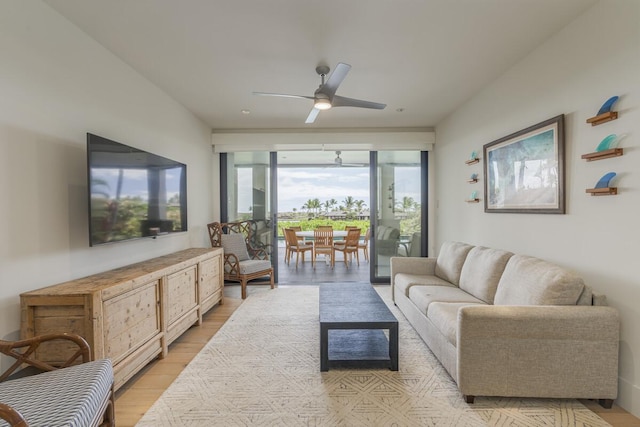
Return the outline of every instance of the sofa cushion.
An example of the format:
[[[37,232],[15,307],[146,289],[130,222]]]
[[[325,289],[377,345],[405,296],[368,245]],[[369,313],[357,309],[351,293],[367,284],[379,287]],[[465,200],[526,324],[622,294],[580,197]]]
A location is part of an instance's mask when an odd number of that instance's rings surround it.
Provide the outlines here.
[[[459,242],[444,242],[437,257],[435,271],[435,275],[458,286],[462,267],[469,252],[474,246]]]
[[[493,304],[494,299],[498,284],[507,263],[513,254],[510,252],[478,246],[472,248],[468,253],[461,270],[459,287],[474,296],[489,304]]]
[[[239,261],[249,260],[250,258],[247,250],[246,241],[244,235],[240,233],[233,233],[229,234],[222,234],[221,239],[221,243],[225,254],[233,254],[237,256]]]
[[[479,305],[476,303],[462,303],[440,302],[433,302],[429,308],[427,317],[446,339],[450,343],[454,346],[457,346],[456,340],[457,338],[458,312],[459,308],[471,305]]]
[[[499,282],[494,301],[495,305],[576,305],[584,290],[585,286],[581,278],[569,271],[549,262],[534,257],[519,255],[515,255],[510,258]]]
[[[105,359],[95,361],[0,383],[0,402],[7,404],[20,412],[30,426],[88,426],[97,425],[99,420],[103,413],[104,405],[110,395],[114,376],[110,360]],[[0,420],[0,426],[5,424]]]
[[[427,285],[450,286],[455,286],[450,283],[446,281],[435,276],[429,275],[424,275],[404,273],[400,273],[395,276],[395,286],[399,292],[403,293],[407,298],[409,295],[409,287],[416,285]]]
[[[484,302],[456,287],[452,286],[438,286],[416,285],[409,288],[409,298],[423,314],[428,315],[428,311],[431,304],[435,302],[447,302],[470,303],[476,303],[481,304]]]

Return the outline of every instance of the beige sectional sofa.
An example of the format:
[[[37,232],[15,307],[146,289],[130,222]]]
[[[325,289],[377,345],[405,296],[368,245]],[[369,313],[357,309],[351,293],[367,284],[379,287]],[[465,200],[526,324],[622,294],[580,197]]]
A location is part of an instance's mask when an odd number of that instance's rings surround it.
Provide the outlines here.
[[[617,310],[607,306],[604,296],[597,295],[575,274],[552,263],[536,258],[494,249],[457,242],[446,242],[442,246],[437,258],[391,257],[391,289],[394,301],[454,380],[468,403],[473,403],[475,396],[487,396],[598,399],[603,406],[610,407],[617,396],[619,333],[620,322]]]

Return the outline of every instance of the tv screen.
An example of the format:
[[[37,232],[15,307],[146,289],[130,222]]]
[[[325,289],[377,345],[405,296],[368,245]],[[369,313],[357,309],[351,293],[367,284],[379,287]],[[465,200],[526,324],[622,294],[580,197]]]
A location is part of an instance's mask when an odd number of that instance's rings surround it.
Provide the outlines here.
[[[89,230],[91,246],[146,237],[153,237],[171,233],[187,231],[187,211],[186,166],[187,165],[89,133],[87,139],[89,206]]]

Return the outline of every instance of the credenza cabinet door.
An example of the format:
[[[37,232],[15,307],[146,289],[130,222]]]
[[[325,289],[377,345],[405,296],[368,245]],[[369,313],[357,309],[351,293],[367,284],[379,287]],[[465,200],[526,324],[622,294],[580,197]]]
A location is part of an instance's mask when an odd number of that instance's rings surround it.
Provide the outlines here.
[[[103,305],[104,329],[105,357],[110,358],[115,366],[143,345],[161,333],[160,300],[160,282],[156,280],[117,297],[104,301]]]
[[[200,262],[199,267],[199,297],[201,309],[201,313],[205,313],[217,303],[223,301],[223,280],[221,276],[222,264],[222,255],[218,254],[212,258]]]
[[[167,337],[167,345],[172,342],[192,325],[199,320],[198,306],[197,273],[197,265],[193,265],[176,273],[167,276],[164,289],[165,291],[165,302],[163,305],[165,309]]]

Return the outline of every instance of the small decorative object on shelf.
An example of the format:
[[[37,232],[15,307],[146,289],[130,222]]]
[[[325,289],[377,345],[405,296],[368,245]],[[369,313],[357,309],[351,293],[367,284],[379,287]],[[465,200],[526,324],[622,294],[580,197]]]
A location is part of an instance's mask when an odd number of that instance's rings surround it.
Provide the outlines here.
[[[477,173],[473,173],[467,181],[469,183],[477,183],[478,181],[478,175]]]
[[[601,177],[597,183],[595,187],[591,189],[586,189],[586,193],[590,193],[592,196],[611,195],[617,195],[617,187],[610,187],[610,181],[616,176],[616,172],[610,172]]]
[[[613,96],[606,101],[602,106],[595,116],[590,118],[586,120],[587,123],[591,123],[593,127],[594,126],[610,121],[614,120],[618,118],[618,113],[614,111],[611,111],[612,107],[619,98],[618,96]]]
[[[615,134],[611,134],[604,138],[597,147],[595,152],[582,155],[581,158],[588,161],[599,160],[612,157],[623,156],[623,148],[616,148],[619,142],[622,137],[619,137]]]
[[[476,151],[472,151],[471,155],[469,160],[468,160],[464,162],[468,165],[471,165],[479,162],[480,159],[478,157]]]
[[[481,200],[476,196],[478,196],[478,192],[477,191],[473,191],[471,194],[469,199],[465,201],[468,203],[477,203]]]

